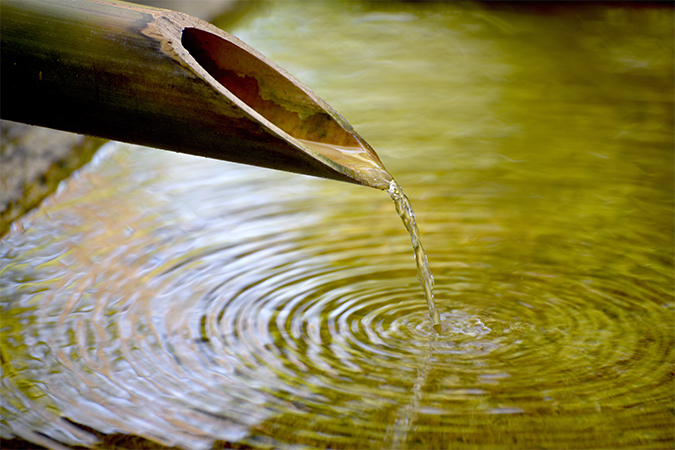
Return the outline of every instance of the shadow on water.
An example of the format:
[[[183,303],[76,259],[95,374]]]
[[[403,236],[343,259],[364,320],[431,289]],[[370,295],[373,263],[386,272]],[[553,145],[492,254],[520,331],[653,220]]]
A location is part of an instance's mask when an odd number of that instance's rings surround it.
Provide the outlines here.
[[[514,4],[269,2],[244,19],[232,32],[289,70],[341,112],[373,146],[412,201],[433,273],[442,334],[434,334],[412,260],[409,240],[385,192],[114,143],[40,208],[20,222],[0,243],[0,281],[2,380],[0,432],[3,447],[30,445],[113,448],[426,448],[672,448],[675,443],[673,247],[674,223],[673,8],[606,5],[541,6],[536,13]]]

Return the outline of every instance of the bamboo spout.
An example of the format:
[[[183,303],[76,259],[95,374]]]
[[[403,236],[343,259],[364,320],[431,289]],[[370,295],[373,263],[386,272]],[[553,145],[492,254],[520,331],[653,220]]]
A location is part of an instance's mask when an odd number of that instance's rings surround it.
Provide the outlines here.
[[[104,0],[0,0],[1,48],[1,118],[212,158],[362,184],[385,190],[392,179],[373,150],[341,116],[309,89],[274,63],[233,36],[204,21],[178,12]]]

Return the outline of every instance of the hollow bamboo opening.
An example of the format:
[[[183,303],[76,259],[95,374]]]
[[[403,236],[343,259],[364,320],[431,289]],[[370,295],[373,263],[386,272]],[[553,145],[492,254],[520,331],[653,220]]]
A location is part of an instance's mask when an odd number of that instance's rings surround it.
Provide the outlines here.
[[[182,33],[181,43],[203,68],[231,93],[270,122],[296,139],[331,145],[350,147],[360,147],[358,140],[348,132],[304,91],[264,62],[232,43],[214,34],[195,28],[185,28]]]

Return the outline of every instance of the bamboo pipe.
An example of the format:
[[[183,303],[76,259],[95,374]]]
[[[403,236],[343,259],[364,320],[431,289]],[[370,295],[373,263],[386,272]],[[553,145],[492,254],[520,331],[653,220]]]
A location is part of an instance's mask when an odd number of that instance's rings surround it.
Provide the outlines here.
[[[204,21],[178,12],[116,1],[96,0],[0,0],[1,49],[0,56],[1,118],[206,157],[362,184],[387,190],[391,178],[374,151],[339,114],[309,89],[267,58],[233,36]]]

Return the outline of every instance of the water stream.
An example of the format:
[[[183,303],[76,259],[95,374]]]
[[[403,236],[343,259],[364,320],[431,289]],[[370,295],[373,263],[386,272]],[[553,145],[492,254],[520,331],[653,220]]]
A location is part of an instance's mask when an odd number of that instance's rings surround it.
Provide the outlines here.
[[[406,229],[410,235],[417,268],[417,277],[423,289],[424,294],[429,310],[429,316],[436,331],[441,332],[440,318],[434,298],[433,289],[433,276],[429,267],[427,255],[421,243],[419,231],[416,221],[414,212],[408,198],[395,180],[392,180],[388,191],[395,204],[396,210],[401,218]]]
[[[9,447],[17,437],[43,447],[223,449],[238,445],[256,448],[464,449],[601,448],[673,449],[675,416],[674,174],[673,9],[580,3],[524,8],[520,3],[390,2],[260,2],[232,31],[298,77],[344,115],[377,152],[413,202],[434,274],[434,296],[442,332],[434,331],[410,254],[410,241],[385,194],[377,189],[219,162],[140,147],[111,144],[43,206],[17,224],[0,242],[0,443]]]

